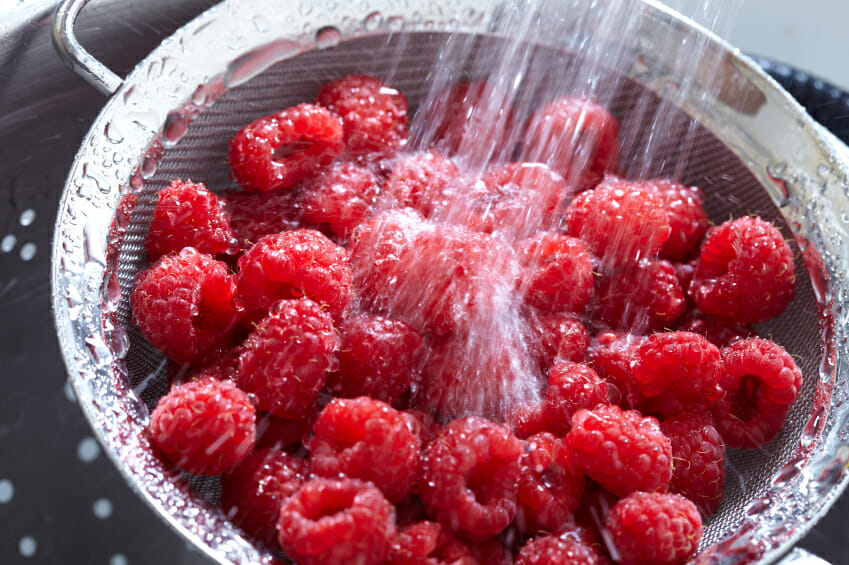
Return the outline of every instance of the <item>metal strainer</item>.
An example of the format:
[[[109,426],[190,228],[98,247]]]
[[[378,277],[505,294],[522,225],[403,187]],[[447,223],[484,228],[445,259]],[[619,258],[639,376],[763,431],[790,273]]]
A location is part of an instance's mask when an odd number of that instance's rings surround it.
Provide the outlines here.
[[[187,477],[154,455],[146,430],[149,411],[166,388],[165,362],[132,325],[128,299],[136,274],[146,261],[143,242],[157,191],[177,177],[203,181],[214,192],[234,188],[227,168],[227,140],[242,126],[260,116],[313,98],[319,83],[354,72],[379,75],[404,92],[414,109],[426,96],[435,76],[449,67],[441,57],[459,37],[468,43],[472,57],[484,58],[512,39],[504,22],[509,10],[497,0],[380,0],[270,3],[264,0],[227,0],[207,11],[163,43],[123,81],[81,51],[69,33],[83,1],[63,4],[57,15],[56,44],[94,85],[112,96],[83,142],[68,178],[57,219],[53,255],[53,304],[60,343],[75,393],[99,440],[133,489],[178,532],[220,563],[266,563],[280,557],[252,545],[217,509],[218,484],[214,479]],[[631,24],[627,34],[601,38],[617,55],[614,61],[589,60],[597,71],[593,85],[622,124],[624,173],[634,176],[675,176],[706,191],[708,212],[715,221],[753,212],[773,221],[794,238],[799,278],[797,296],[786,313],[761,329],[797,356],[806,382],[780,436],[759,450],[730,453],[725,498],[718,512],[708,523],[696,562],[723,563],[776,560],[822,516],[849,481],[849,369],[846,365],[849,285],[843,274],[849,272],[849,151],[816,123],[764,73],[725,43],[653,1],[630,0]],[[588,63],[574,50],[582,41],[580,24],[598,2],[586,0],[565,11],[552,2],[533,35],[524,73],[555,75]],[[115,218],[119,198],[130,191],[141,194],[130,219]],[[484,78],[487,66],[468,64],[449,78]],[[663,136],[652,135],[651,121],[664,115]],[[558,26],[543,25],[552,14]],[[639,152],[651,146],[650,158]]]

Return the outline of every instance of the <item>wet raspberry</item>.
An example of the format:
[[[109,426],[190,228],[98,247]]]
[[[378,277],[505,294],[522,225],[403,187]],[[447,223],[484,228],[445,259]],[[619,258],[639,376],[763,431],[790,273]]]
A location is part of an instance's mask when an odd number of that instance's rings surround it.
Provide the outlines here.
[[[271,547],[277,547],[277,525],[281,504],[301,486],[308,472],[307,460],[273,449],[266,449],[253,452],[236,467],[221,477],[221,506],[226,516],[247,533]]]
[[[468,547],[453,536],[436,522],[423,521],[405,526],[398,534],[393,542],[387,565],[479,565]]]
[[[282,300],[275,304],[267,316],[259,322],[244,343],[244,350],[240,358],[238,384],[242,389],[255,395],[257,399],[257,407],[281,418],[297,418],[306,415],[313,407],[330,371],[334,369],[337,363],[333,353],[338,348],[338,337],[329,314],[311,299],[303,298],[296,300]]]
[[[580,315],[594,295],[593,257],[584,242],[579,239],[549,232],[538,235],[527,242],[524,246],[521,257],[523,272],[520,288],[526,303],[542,311],[549,312],[567,312]]]
[[[672,447],[673,465],[673,475],[669,491],[683,495],[694,503],[705,518],[715,512],[722,499],[725,474],[725,444],[717,429],[712,425],[710,417],[689,412],[683,412],[661,422],[661,430],[669,439]]]
[[[628,334],[619,334],[612,332],[603,332],[597,336],[588,350],[588,357],[591,365],[599,375],[615,387],[611,392],[611,401],[626,409],[641,410],[645,404],[645,400],[638,382],[632,373],[632,366],[639,346],[645,338]]]
[[[540,368],[543,374],[547,373],[553,363],[558,360],[581,362],[585,360],[589,342],[589,333],[582,323],[576,318],[567,314],[532,314],[528,316],[529,332],[529,346],[538,360]]]
[[[340,326],[341,343],[338,355],[339,369],[328,377],[328,386],[335,395],[348,398],[367,396],[392,404],[408,391],[412,383],[416,380],[423,351],[422,337],[413,328],[401,321],[364,314],[349,317]]]
[[[389,554],[391,543],[397,534],[394,509],[377,488],[367,483],[352,479],[313,479],[304,483],[301,488],[283,503],[277,525],[280,545],[287,555],[302,565],[381,565]]]
[[[571,203],[566,214],[567,234],[577,237],[582,237],[607,270],[618,264],[637,262],[641,259],[654,258],[671,234],[671,229],[662,197],[655,191],[624,180],[611,178],[592,190],[578,195]]]
[[[703,207],[704,194],[698,187],[686,186],[668,179],[654,179],[640,184],[657,190],[665,199],[665,206],[671,229],[671,234],[660,250],[660,256],[671,261],[685,261],[693,257],[696,252],[709,225],[709,219]]]
[[[569,526],[556,532],[538,537],[526,543],[519,552],[514,565],[560,565],[566,563],[573,565],[607,565],[609,562],[592,538],[589,532],[577,526]]]
[[[672,265],[666,261],[641,261],[638,263],[617,268],[600,280],[596,293],[595,315],[614,329],[640,333],[674,327],[683,316],[686,308],[686,299]]]
[[[279,450],[297,452],[303,449],[304,441],[311,431],[312,427],[320,412],[319,406],[315,406],[306,416],[290,419],[278,418],[268,413],[262,413],[257,419],[257,440],[256,445],[257,449],[273,448]]]
[[[802,383],[802,374],[791,356],[779,344],[760,338],[750,338],[738,341],[721,350],[725,368],[720,384],[725,391],[725,396],[715,404],[712,410],[716,426],[728,446],[734,448],[755,448],[773,439],[783,425],[788,410],[795,400]]]
[[[591,100],[573,97],[559,99],[536,111],[528,122],[524,136],[522,155],[527,160],[545,162],[566,179],[569,185],[579,190],[591,188],[599,183],[607,172],[614,172],[617,167],[619,144],[618,134],[619,122],[602,106]]]
[[[270,235],[263,238],[238,260],[239,273],[236,278],[237,294],[245,308],[247,320],[255,322],[264,316],[272,304],[281,299],[290,299],[305,296],[313,300],[338,320],[348,308],[352,299],[352,276],[345,249],[336,245],[325,236],[315,230],[297,230]]]
[[[723,395],[717,386],[724,373],[724,369],[719,349],[705,337],[695,333],[677,331],[652,334],[638,348],[632,371],[644,395],[650,398],[661,413],[668,416],[684,410],[706,411]]]
[[[522,444],[505,425],[498,425],[481,418],[471,417],[452,421],[440,436],[426,447],[422,456],[422,486],[420,495],[428,515],[436,519],[445,527],[467,539],[480,541],[499,533],[509,525],[515,516],[517,483],[520,472],[519,459],[523,451]]]
[[[383,187],[383,197],[385,204],[400,208],[408,207],[412,208],[426,217],[445,213],[454,198],[460,182],[460,172],[456,165],[449,158],[434,152],[399,154]]]
[[[346,151],[356,157],[376,158],[390,156],[404,145],[409,135],[408,126],[408,107],[406,99],[402,93],[384,83],[377,77],[362,75],[349,75],[339,80],[327,82],[322,85],[316,98],[316,104],[327,108],[342,119]]]
[[[200,360],[203,356],[217,348],[228,345],[238,317],[233,301],[236,289],[234,280],[225,264],[214,260],[211,256],[200,253],[193,248],[187,247],[178,253],[163,257],[157,262],[138,275],[131,299],[134,320],[148,341],[160,350],[169,358],[179,363],[192,363]]]
[[[743,217],[722,224],[710,230],[702,246],[698,264],[689,292],[702,312],[730,322],[747,323],[760,323],[781,314],[795,295],[796,277],[792,251],[779,230],[769,223],[756,217]]]
[[[308,443],[311,471],[314,476],[328,477],[345,476],[371,482],[380,489],[390,502],[399,502],[410,492],[419,461],[419,439],[412,431],[407,416],[384,403],[367,397],[360,397],[355,399],[333,399],[324,409],[314,424],[312,436]]]
[[[154,260],[162,256],[190,246],[202,253],[213,255],[226,253],[234,247],[234,236],[217,196],[207,190],[203,183],[193,183],[189,181],[174,180],[170,185],[159,192],[156,206],[152,214],[146,245],[149,260]]]
[[[181,469],[191,474],[218,475],[228,470],[245,458],[254,446],[255,436],[255,410],[248,397],[231,382],[208,378],[173,387],[166,395],[161,398],[150,416],[150,431],[153,442],[169,460]]]
[[[564,440],[578,466],[590,477],[607,490],[621,497],[635,491],[666,492],[672,475],[671,445],[661,431],[657,420],[652,417],[644,417],[637,411],[624,411],[616,405],[598,407],[592,410],[579,409],[572,418],[572,428]]]
[[[443,427],[430,413],[414,409],[408,409],[403,412],[413,418],[414,433],[419,437],[422,448],[428,444],[440,434],[443,429]]]
[[[700,334],[704,336],[718,347],[725,347],[738,340],[758,336],[753,327],[747,324],[732,323],[728,323],[713,317],[701,313],[697,311],[691,311],[686,317],[682,325],[681,329],[687,331]]]
[[[539,531],[554,531],[570,521],[580,501],[585,482],[583,474],[572,462],[569,451],[563,443],[548,432],[528,437],[528,451],[522,456],[517,495],[517,512],[515,520],[520,531],[531,533]]]
[[[300,104],[275,114],[263,117],[242,128],[229,143],[229,157],[232,174],[241,187],[247,191],[262,192],[292,188],[305,179],[316,174],[331,163],[344,147],[342,122],[327,109],[307,104]]]
[[[289,191],[266,194],[237,191],[229,191],[222,195],[224,209],[241,250],[246,250],[250,248],[264,236],[297,229],[302,227],[302,212],[295,194]]]
[[[680,495],[636,492],[619,501],[611,510],[607,520],[607,526],[620,558],[619,562],[625,565],[651,564],[664,565],[683,564],[695,553],[702,535],[702,523],[698,511],[693,503]]]
[[[214,377],[219,380],[225,380],[236,381],[238,375],[239,363],[239,359],[243,350],[242,345],[237,345],[208,361],[182,371],[180,382],[186,382],[193,380],[198,380],[208,376]]]
[[[336,164],[318,176],[306,183],[302,190],[300,200],[303,207],[303,219],[317,226],[327,225],[334,235],[344,240],[349,238],[356,227],[366,221],[371,215],[380,190],[377,178],[369,169],[350,162],[342,162]]]
[[[542,408],[546,424],[546,430],[561,438],[571,430],[571,420],[574,413],[581,408],[593,409],[597,406],[610,404],[608,384],[589,366],[566,361],[561,361],[554,364],[549,372],[548,383]]]

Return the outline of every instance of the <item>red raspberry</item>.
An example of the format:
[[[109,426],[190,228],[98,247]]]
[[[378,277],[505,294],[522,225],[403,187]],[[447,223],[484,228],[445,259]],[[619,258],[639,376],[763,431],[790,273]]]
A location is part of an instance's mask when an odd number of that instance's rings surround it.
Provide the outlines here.
[[[618,132],[620,123],[605,108],[594,101],[575,97],[558,99],[535,112],[526,127],[522,157],[528,160],[544,162],[563,175],[569,184],[579,190],[590,188],[599,183],[607,172],[614,171],[617,166],[619,146]]]
[[[557,436],[561,437],[567,434],[571,428],[572,415],[581,408],[593,409],[597,406],[610,404],[608,384],[589,366],[566,361],[561,361],[554,364],[548,374],[548,387],[545,392],[545,399],[543,405],[543,412],[546,423],[546,430]]]
[[[721,350],[725,368],[720,384],[727,394],[715,404],[712,410],[716,426],[726,443],[729,447],[746,449],[758,447],[774,438],[782,426],[789,408],[795,400],[802,383],[802,374],[791,356],[778,344],[761,338],[751,338],[738,341]]]
[[[302,565],[381,565],[389,554],[391,542],[397,534],[394,509],[377,488],[367,483],[352,479],[314,479],[305,482],[300,489],[283,503],[277,525],[280,545],[289,557]]]
[[[616,405],[598,407],[592,410],[579,409],[572,418],[572,428],[564,440],[570,449],[575,461],[587,475],[607,490],[621,497],[638,490],[650,492],[666,492],[672,473],[671,445],[661,431],[657,420],[652,417],[644,417],[637,411],[624,411]]]
[[[579,320],[569,315],[559,314],[531,314],[528,319],[529,329],[529,346],[539,363],[542,373],[547,373],[553,363],[558,360],[581,362],[585,360],[586,355],[589,344],[589,335],[587,330]]]
[[[611,178],[592,190],[578,195],[566,211],[567,234],[583,238],[607,268],[624,263],[634,263],[642,259],[651,259],[656,255],[669,237],[671,230],[663,199],[657,192],[624,180]]]
[[[372,158],[390,156],[404,145],[409,135],[408,126],[408,106],[404,95],[375,77],[363,75],[349,75],[339,80],[327,82],[322,85],[316,98],[316,104],[327,108],[340,117],[343,121],[346,150],[354,156]]]
[[[703,207],[704,195],[699,187],[686,186],[668,179],[654,179],[639,184],[658,191],[663,197],[665,201],[665,207],[671,228],[671,234],[660,250],[660,256],[671,261],[685,261],[691,258],[698,248],[709,225],[709,219]]]
[[[236,467],[221,477],[221,506],[226,516],[247,533],[271,547],[275,547],[278,543],[276,526],[283,501],[289,497],[301,486],[308,472],[307,460],[273,449],[267,449],[253,452]]]
[[[421,337],[413,328],[401,321],[370,315],[349,316],[340,326],[341,343],[338,355],[339,369],[328,377],[328,386],[335,395],[350,398],[366,395],[393,405],[407,391],[416,379],[423,350]]]
[[[568,526],[556,532],[538,537],[526,543],[519,552],[514,565],[561,565],[567,563],[571,565],[607,565],[609,562],[592,538],[588,531],[578,526]]]
[[[498,425],[481,418],[470,417],[451,422],[439,437],[427,446],[422,455],[422,483],[420,496],[428,514],[459,535],[472,541],[481,541],[503,531],[515,517],[517,484],[520,471],[519,460],[523,450],[522,444],[505,425]]]
[[[411,417],[395,410],[385,403],[366,397],[353,399],[333,399],[323,410],[314,424],[312,436],[308,443],[311,471],[314,476],[328,477],[345,476],[371,482],[381,490],[390,502],[400,502],[410,491],[419,460],[419,439],[412,431],[413,426],[408,421]]]
[[[528,450],[521,458],[521,474],[518,482],[516,523],[521,532],[553,531],[567,523],[571,519],[581,499],[585,482],[583,474],[572,461],[568,450],[562,442],[549,433],[541,433],[528,438]]]
[[[412,416],[415,421],[413,423],[415,428],[414,433],[419,437],[422,448],[438,436],[442,432],[443,427],[430,413],[419,410],[409,409],[404,411],[405,414]]]
[[[273,448],[277,450],[296,452],[303,449],[305,439],[311,431],[312,427],[320,412],[319,407],[315,406],[305,417],[300,417],[293,420],[289,419],[278,418],[268,413],[264,413],[257,419],[257,449]]]
[[[508,543],[513,544],[509,542],[511,531],[507,529],[507,532],[498,537],[492,538],[479,542],[468,544],[479,565],[513,565],[513,556],[511,550],[504,546]],[[501,537],[506,538],[503,542]]]
[[[158,348],[169,358],[179,363],[194,363],[217,347],[226,346],[236,324],[238,315],[233,303],[236,286],[227,266],[208,255],[202,254],[188,246],[178,253],[166,256],[139,274],[131,297],[134,321],[151,344]]]
[[[292,188],[306,178],[314,175],[331,163],[344,147],[342,122],[327,109],[307,104],[300,104],[275,114],[263,117],[242,128],[229,143],[229,156],[232,173],[235,179],[243,189],[256,192],[268,192],[274,190]]]
[[[611,400],[625,409],[641,410],[646,402],[638,382],[633,374],[632,369],[638,347],[645,338],[628,334],[622,335],[611,332],[603,332],[597,336],[588,350],[588,355],[591,365],[599,376],[607,380],[617,390],[611,390]]]
[[[166,395],[161,398],[150,416],[150,431],[153,442],[170,461],[186,472],[194,474],[217,475],[228,470],[245,458],[254,446],[255,436],[255,411],[247,395],[236,387],[233,382],[207,378],[173,387]]]
[[[686,295],[687,294],[691,283],[696,270],[697,258],[686,263],[672,263],[677,278],[680,286]],[[692,306],[694,304],[690,301],[688,301],[688,306]]]
[[[680,495],[639,492],[635,492],[619,501],[611,510],[606,523],[614,544],[619,554],[619,562],[625,565],[653,564],[664,565],[683,564],[695,553],[702,535],[702,523],[698,511],[693,503]]]
[[[697,311],[691,311],[686,317],[681,329],[691,332],[700,334],[704,336],[718,347],[724,347],[739,340],[758,336],[753,327],[747,324],[731,323],[727,323],[714,317],[708,316]]]
[[[594,291],[593,258],[584,242],[579,239],[549,232],[541,234],[528,241],[524,246],[521,257],[523,274],[520,286],[526,303],[542,311],[555,312],[566,312],[581,314],[593,296]]]
[[[632,371],[644,395],[650,398],[662,414],[670,416],[685,409],[706,411],[722,394],[717,385],[724,371],[719,349],[706,338],[698,334],[681,331],[651,334],[638,349]]]
[[[638,263],[617,268],[600,280],[596,294],[596,316],[615,329],[641,333],[645,331],[656,331],[664,328],[675,327],[684,314],[686,307],[686,299],[672,265],[666,261],[642,261]]]
[[[449,158],[434,152],[400,154],[395,162],[383,188],[384,199],[391,205],[398,208],[411,207],[426,217],[445,213],[451,202],[456,197],[455,192],[460,182],[460,173],[458,168]]]
[[[703,517],[707,517],[715,512],[722,499],[725,474],[725,445],[717,429],[712,425],[710,417],[689,412],[682,412],[661,422],[661,430],[669,439],[672,447],[673,465],[673,475],[669,490],[684,496],[696,504]]]
[[[470,549],[464,544],[455,538],[438,523],[427,521],[423,521],[406,526],[400,531],[393,542],[389,558],[386,565],[478,565],[478,561],[474,557]]]
[[[351,162],[340,162],[305,184],[301,197],[304,220],[318,226],[327,225],[332,233],[341,239],[348,239],[356,227],[366,221],[371,215],[380,190],[377,179],[370,170]]]
[[[748,323],[760,323],[781,314],[795,295],[796,277],[792,251],[779,230],[769,223],[756,217],[742,217],[711,229],[702,245],[698,265],[688,292],[702,312],[731,322]]]
[[[181,377],[176,380],[182,382],[187,382],[191,380],[198,380],[210,376],[220,380],[225,380],[236,381],[238,376],[239,360],[244,347],[237,345],[218,356],[205,363],[192,367],[188,371],[183,371]]]
[[[203,183],[193,183],[189,181],[174,180],[170,185],[159,192],[156,206],[151,217],[151,222],[146,242],[146,248],[149,260],[154,260],[162,256],[192,246],[202,253],[213,255],[226,253],[234,248],[234,236],[227,219],[223,213],[221,204],[217,196],[207,190]]]
[[[526,439],[534,435],[546,432],[547,428],[547,421],[543,409],[543,400],[538,401],[534,401],[514,406],[508,415],[507,420],[512,427],[515,435],[520,438]]]
[[[328,311],[338,321],[352,302],[352,276],[345,249],[336,245],[318,231],[304,229],[265,236],[238,260],[239,273],[236,278],[237,294],[245,308],[247,320],[256,322],[265,315],[271,305],[280,299],[288,299],[306,296]]]
[[[264,236],[297,229],[302,227],[301,209],[293,192],[255,193],[239,191],[229,191],[222,195],[224,202],[223,207],[230,220],[230,224],[242,251],[250,248]]]
[[[240,359],[238,384],[244,390],[256,396],[258,408],[283,418],[295,418],[305,416],[315,403],[330,371],[334,369],[336,364],[334,353],[338,346],[338,338],[329,314],[311,299],[304,298],[296,300],[282,300],[275,304],[267,316],[259,322],[244,343],[244,350]]]

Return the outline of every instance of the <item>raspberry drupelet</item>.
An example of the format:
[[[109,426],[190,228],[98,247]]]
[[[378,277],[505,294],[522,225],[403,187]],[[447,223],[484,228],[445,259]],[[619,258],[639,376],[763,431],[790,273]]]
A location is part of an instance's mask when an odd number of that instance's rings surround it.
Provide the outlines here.
[[[274,305],[268,315],[260,321],[245,341],[239,367],[238,384],[244,390],[255,395],[258,409],[268,411],[278,417],[291,419],[306,416],[314,406],[329,372],[335,368],[337,363],[334,353],[338,346],[339,339],[329,314],[308,297],[295,300],[281,300]]]
[[[255,422],[255,410],[246,393],[237,388],[234,383],[208,377],[200,380],[173,387],[159,402],[151,414],[149,428],[153,442],[169,460],[182,470],[192,474],[217,475],[229,470],[245,458],[254,446],[256,429]]]
[[[277,525],[279,543],[288,556],[301,565],[381,565],[389,555],[391,544],[397,534],[394,509],[379,490],[370,484],[356,479],[314,479],[306,481],[296,492],[283,503]]]
[[[683,564],[695,553],[702,535],[702,522],[697,509],[693,503],[680,495],[639,492],[635,492],[615,504],[609,514],[606,523],[619,557],[619,563],[626,565],[672,565]]]
[[[310,466],[313,476],[328,477],[344,476],[371,482],[381,490],[390,502],[399,502],[410,492],[418,466],[420,441],[409,421],[413,417],[395,410],[385,403],[366,397],[352,399],[334,399],[324,408],[313,426],[313,433],[307,444],[310,454]]]
[[[464,543],[457,539],[438,523],[427,521],[422,521],[405,526],[398,534],[393,542],[389,557],[386,565],[479,565],[472,552]]]
[[[521,549],[516,558],[515,565],[561,565],[567,563],[571,565],[606,565],[610,563],[588,530],[576,525],[569,525],[549,534],[540,536],[527,542]]]
[[[334,236],[347,241],[355,228],[367,220],[371,215],[380,191],[377,177],[368,169],[351,162],[339,162],[306,183],[301,192],[300,201],[303,208],[303,219],[316,227],[327,226]]]
[[[459,536],[472,541],[482,541],[501,532],[512,522],[516,512],[517,483],[520,472],[519,460],[523,450],[522,442],[511,433],[508,427],[477,417],[468,417],[451,422],[439,436],[426,447],[422,455],[422,475],[420,496],[428,515]]]
[[[743,217],[728,221],[710,230],[702,245],[696,270],[688,292],[702,312],[730,322],[745,323],[761,323],[782,313],[795,295],[796,278],[793,252],[778,229],[770,223],[756,217]]]
[[[220,347],[226,347],[237,323],[238,313],[233,304],[236,288],[234,279],[226,265],[188,246],[176,254],[165,256],[138,275],[131,298],[134,321],[149,342],[160,350],[170,359],[179,363],[194,363],[202,361],[203,357]]]
[[[149,261],[190,246],[205,254],[214,255],[227,253],[235,248],[235,239],[228,220],[223,211],[223,207],[217,196],[207,190],[203,183],[195,183],[188,181],[174,180],[170,185],[159,192],[156,206],[153,212],[146,242],[146,248]]]
[[[536,236],[525,243],[521,253],[523,273],[520,285],[520,290],[526,303],[543,312],[564,312],[580,315],[594,295],[593,257],[585,243],[577,238],[547,232]]]
[[[327,109],[308,104],[301,104],[271,115],[263,117],[242,128],[229,142],[229,157],[232,174],[240,186],[247,191],[262,192],[294,188],[297,184],[331,164],[344,147],[342,122]]]

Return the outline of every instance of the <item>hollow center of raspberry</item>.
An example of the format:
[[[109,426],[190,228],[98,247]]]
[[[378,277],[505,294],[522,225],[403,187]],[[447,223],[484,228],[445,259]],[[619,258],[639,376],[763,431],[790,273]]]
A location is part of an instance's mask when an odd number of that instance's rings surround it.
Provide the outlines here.
[[[276,162],[284,162],[291,156],[300,154],[307,151],[313,145],[313,141],[302,138],[289,143],[283,144],[275,149],[272,155],[272,159]]]
[[[340,492],[338,493],[325,493],[324,496],[318,497],[314,500],[312,505],[305,507],[304,511],[304,515],[308,520],[316,521],[342,513],[348,510],[353,505],[355,493]]]
[[[752,375],[744,375],[740,380],[739,388],[734,393],[731,409],[731,413],[737,418],[745,422],[750,421],[758,416],[757,403],[757,397],[760,386],[760,380],[756,377]]]
[[[476,466],[467,478],[467,486],[474,495],[477,502],[483,505],[487,504],[499,495],[494,491],[495,473],[494,465],[484,463]]]

